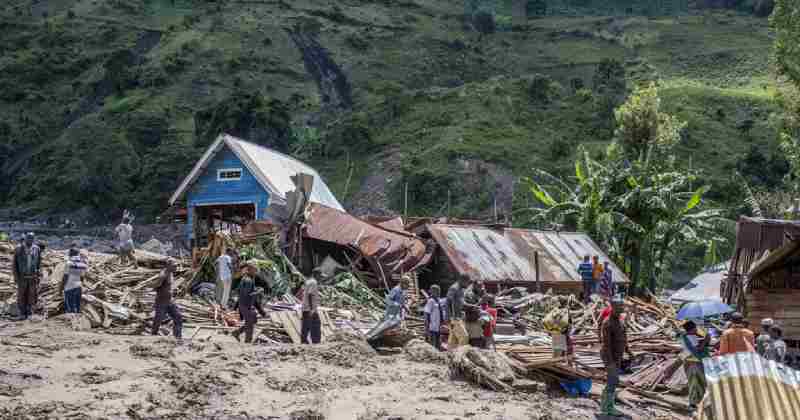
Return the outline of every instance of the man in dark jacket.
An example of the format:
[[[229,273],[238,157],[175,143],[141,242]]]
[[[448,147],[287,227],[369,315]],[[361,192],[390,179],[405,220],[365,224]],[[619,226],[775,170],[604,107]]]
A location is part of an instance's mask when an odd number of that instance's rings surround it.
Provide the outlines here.
[[[237,342],[240,338],[241,333],[245,332],[245,343],[251,343],[253,339],[254,330],[257,319],[256,310],[262,317],[266,317],[266,313],[261,304],[260,295],[264,292],[256,288],[255,278],[257,273],[257,268],[252,264],[248,263],[244,265],[244,274],[239,285],[239,298],[238,302],[240,315],[244,320],[244,325],[232,333]]]
[[[38,288],[40,279],[41,257],[41,250],[39,246],[34,243],[34,233],[28,233],[23,242],[15,251],[14,255],[13,274],[15,282],[17,286],[17,302],[19,310],[19,316],[18,320],[26,320],[31,316],[37,304],[38,298]]]
[[[169,259],[165,268],[160,274],[157,283],[154,288],[156,292],[155,309],[155,316],[153,322],[152,334],[157,335],[165,315],[169,315],[173,322],[173,332],[176,339],[181,343],[182,327],[182,317],[177,307],[172,300],[172,291],[173,275],[177,267],[176,263],[173,259]]]
[[[624,309],[622,298],[615,297],[612,301],[612,310],[610,315],[602,322],[602,340],[601,357],[606,368],[607,376],[607,385],[604,391],[601,406],[601,414],[616,417],[623,415],[614,407],[616,399],[616,387],[619,382],[619,376],[622,364],[624,354],[627,348],[627,338],[623,323],[621,322],[620,317]]]

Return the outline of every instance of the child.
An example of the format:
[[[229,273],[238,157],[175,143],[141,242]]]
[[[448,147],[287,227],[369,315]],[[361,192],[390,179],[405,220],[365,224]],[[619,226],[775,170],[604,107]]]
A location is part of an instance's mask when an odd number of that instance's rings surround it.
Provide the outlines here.
[[[64,300],[65,313],[70,314],[79,314],[82,294],[81,283],[82,276],[88,268],[85,260],[81,257],[78,249],[72,248],[69,252],[69,256],[67,266],[67,271],[62,280],[62,285]],[[69,315],[73,317],[77,315]]]
[[[440,298],[441,292],[439,285],[433,285],[430,289],[431,296],[428,300],[424,309],[425,317],[425,330],[430,343],[433,347],[442,352],[440,331],[441,325],[446,320],[446,299]]]
[[[498,310],[494,308],[495,302],[494,295],[488,294],[482,298],[481,310],[489,314],[490,320],[484,324],[484,348],[495,350],[494,333],[496,326]]]

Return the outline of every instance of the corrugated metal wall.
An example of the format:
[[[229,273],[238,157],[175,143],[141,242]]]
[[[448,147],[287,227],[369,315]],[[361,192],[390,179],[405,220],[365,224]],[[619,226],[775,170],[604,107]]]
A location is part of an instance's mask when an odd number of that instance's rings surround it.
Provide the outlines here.
[[[800,419],[800,373],[786,366],[762,358],[755,353],[738,353],[732,355],[703,359],[708,389],[708,393],[704,411],[699,414],[698,420],[789,420]]]

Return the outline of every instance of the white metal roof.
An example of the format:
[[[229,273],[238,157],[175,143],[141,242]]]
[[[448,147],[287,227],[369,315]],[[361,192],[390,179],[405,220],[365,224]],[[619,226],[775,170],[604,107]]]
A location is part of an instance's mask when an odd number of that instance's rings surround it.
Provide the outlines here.
[[[271,200],[280,203],[285,203],[286,193],[296,189],[291,177],[299,173],[305,173],[314,176],[313,190],[309,200],[344,212],[343,208],[319,175],[313,168],[291,157],[265,147],[248,142],[226,134],[221,134],[207,150],[171,197],[169,202],[171,206],[186,193],[191,185],[196,181],[215,156],[226,145],[232,150],[259,182],[271,195]]]

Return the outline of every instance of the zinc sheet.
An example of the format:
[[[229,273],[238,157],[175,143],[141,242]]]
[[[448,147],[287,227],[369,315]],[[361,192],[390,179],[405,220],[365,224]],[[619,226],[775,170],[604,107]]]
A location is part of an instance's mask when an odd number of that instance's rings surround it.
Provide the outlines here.
[[[732,355],[703,359],[708,390],[704,411],[699,414],[699,419],[730,420],[781,420],[800,419],[800,373],[784,365],[764,359],[754,353],[737,353]]]
[[[229,136],[225,140],[236,145],[254,162],[257,169],[263,174],[280,197],[285,198],[287,193],[296,189],[291,177],[300,173],[306,173],[314,176],[314,182],[310,200],[338,210],[345,211],[341,205],[317,172],[309,166],[293,158],[273,150]]]
[[[581,233],[536,231],[536,230],[494,228],[481,226],[433,224],[428,227],[431,234],[458,272],[467,275],[474,280],[495,283],[528,281],[532,282],[536,280],[534,253],[539,253],[540,282],[578,282],[582,281],[576,269],[584,255],[599,256],[601,262],[611,261],[587,235]],[[612,261],[610,265],[615,282],[629,282],[628,278]]]

